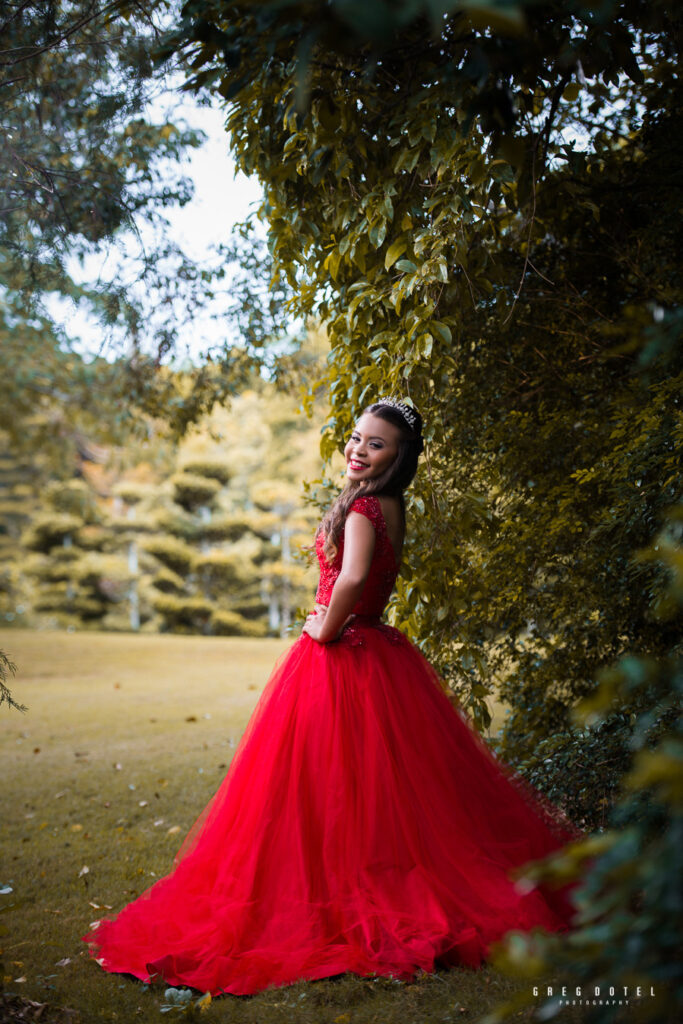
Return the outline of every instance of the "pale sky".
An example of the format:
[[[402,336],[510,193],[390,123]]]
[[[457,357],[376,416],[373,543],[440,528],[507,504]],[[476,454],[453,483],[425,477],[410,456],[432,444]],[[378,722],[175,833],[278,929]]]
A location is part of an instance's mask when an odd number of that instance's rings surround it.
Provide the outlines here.
[[[224,128],[225,112],[217,107],[200,107],[190,94],[181,94],[180,104],[174,107],[173,120],[183,118],[188,126],[203,130],[208,139],[201,148],[189,152],[189,157],[180,166],[181,173],[194,181],[195,190],[194,199],[183,207],[168,208],[162,212],[169,223],[170,236],[183,247],[187,255],[200,262],[210,253],[211,247],[228,240],[232,227],[257,208],[261,200],[261,189],[257,182],[240,174],[235,177],[235,167],[229,152],[229,138]],[[83,354],[117,355],[128,346],[122,331],[107,342],[100,323],[82,305],[77,307],[70,300],[51,298],[46,303],[50,313],[75,343],[74,348]],[[126,262],[119,254],[122,250],[139,251],[139,242],[131,237],[122,236],[111,246],[87,259],[82,269],[75,259],[69,268],[76,279],[111,278]],[[183,324],[177,357],[197,355],[211,344],[218,344],[226,334],[220,323],[212,319],[208,308],[207,313]],[[153,106],[150,116],[157,121],[164,116],[164,96]],[[150,245],[153,235],[145,225],[141,225],[141,237]],[[176,312],[183,323],[182,309]],[[171,173],[177,174],[178,168],[176,164]],[[177,105],[177,94],[172,101]]]
[[[173,224],[174,236],[185,245],[189,254],[199,260],[211,244],[226,240],[234,223],[243,219],[251,209],[258,206],[261,198],[261,189],[256,181],[240,174],[235,177],[233,161],[229,153],[229,138],[224,128],[225,113],[217,108],[198,107],[189,96],[183,103],[183,113],[188,125],[203,130],[209,138],[201,149],[191,152],[190,159],[183,166],[183,171],[195,182],[195,198],[183,208],[176,208],[169,216]]]

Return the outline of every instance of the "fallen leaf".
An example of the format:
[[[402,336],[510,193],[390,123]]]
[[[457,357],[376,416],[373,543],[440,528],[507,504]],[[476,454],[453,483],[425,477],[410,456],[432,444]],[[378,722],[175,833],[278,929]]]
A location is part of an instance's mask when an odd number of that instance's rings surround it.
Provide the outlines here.
[[[72,959],[68,957],[66,957],[55,963],[55,966],[63,967],[71,963]]]
[[[41,748],[39,747],[37,747],[33,749],[33,753],[36,754],[40,753],[41,752]]]
[[[120,763],[116,763],[113,765],[114,769],[119,771],[122,770],[122,764]]]
[[[71,827],[71,831],[74,832],[78,832],[82,830],[83,826],[80,824],[73,824]]]
[[[142,807],[148,806],[148,801],[146,800],[141,800],[143,801],[139,801],[139,806]]]
[[[25,983],[27,980],[26,976],[21,976],[13,979],[14,983]]]
[[[164,824],[165,820],[166,819],[161,818],[154,821],[154,827],[158,827]]]
[[[90,870],[88,866],[84,865],[79,872],[78,877],[81,877],[86,875],[89,874]]]
[[[197,722],[197,717],[193,715],[189,716],[188,715],[185,719],[186,722]]]
[[[171,835],[179,833],[181,830],[180,826],[173,826],[167,830],[167,834]]]

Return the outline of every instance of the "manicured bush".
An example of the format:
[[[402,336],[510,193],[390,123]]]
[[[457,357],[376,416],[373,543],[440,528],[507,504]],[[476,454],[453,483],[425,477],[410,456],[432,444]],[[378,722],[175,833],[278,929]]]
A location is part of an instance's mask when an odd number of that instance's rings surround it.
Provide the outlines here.
[[[250,619],[234,611],[222,610],[216,610],[211,617],[211,630],[215,635],[262,637],[267,635],[267,627],[263,622]]]

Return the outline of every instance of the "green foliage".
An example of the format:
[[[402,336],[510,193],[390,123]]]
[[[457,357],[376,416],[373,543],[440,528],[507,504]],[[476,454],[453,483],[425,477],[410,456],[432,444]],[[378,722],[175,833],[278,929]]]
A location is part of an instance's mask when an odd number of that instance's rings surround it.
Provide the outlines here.
[[[30,521],[20,538],[20,544],[31,553],[22,566],[23,580],[32,580],[35,592],[27,599],[33,611],[47,616],[50,624],[90,626],[100,623],[110,607],[126,599],[133,576],[126,561],[114,552],[115,541],[93,491],[83,479],[52,480],[43,490],[43,507]]]
[[[196,632],[204,632],[212,614],[213,609],[212,602],[198,596],[159,594],[153,598],[153,604],[156,611],[162,615],[164,629],[179,633]]]
[[[58,512],[75,516],[80,520],[90,520],[96,516],[96,503],[92,490],[83,479],[74,479],[65,483],[61,481],[54,481],[47,485],[44,492],[44,497],[53,508]]]
[[[244,513],[239,515],[222,516],[217,515],[195,527],[195,535],[209,541],[236,541],[250,532],[254,532],[254,519],[252,515]]]
[[[189,472],[178,473],[172,480],[175,494],[175,501],[182,507],[189,511],[194,511],[200,506],[209,506],[222,486],[218,479],[200,476]]]
[[[226,552],[216,552],[198,557],[194,568],[207,588],[216,587],[222,589],[238,586],[242,586],[249,581],[253,573],[243,559],[236,555]]]
[[[332,345],[326,379],[332,410],[320,443],[324,458],[334,456],[359,410],[378,393],[408,395],[425,414],[426,459],[414,490],[404,575],[392,615],[437,663],[482,726],[487,722],[486,700],[496,685],[512,708],[500,749],[506,758],[519,762],[550,733],[574,747],[569,708],[594,688],[595,673],[635,642],[655,652],[663,642],[647,625],[647,607],[656,572],[630,562],[680,488],[679,354],[643,367],[638,353],[660,325],[675,334],[681,290],[676,182],[681,162],[680,87],[675,71],[682,16],[663,3],[607,6],[518,3],[516,33],[473,20],[465,5],[447,5],[437,27],[419,4],[394,9],[370,0],[367,19],[333,4],[315,8],[299,3],[236,4],[189,2],[170,44],[192,58],[191,87],[213,89],[231,101],[228,125],[239,166],[263,181],[274,279],[290,283],[292,312],[323,319]],[[613,752],[622,772],[628,763],[628,713]],[[588,773],[599,776],[599,745],[587,743]]]
[[[3,400],[0,404],[0,427],[9,433],[17,450],[78,450],[86,435],[121,442],[131,432],[147,429],[143,413],[159,414],[178,434],[242,383],[253,360],[227,345],[210,363],[184,376],[168,370],[162,363],[174,350],[180,328],[211,295],[212,267],[198,265],[167,237],[165,210],[189,201],[193,186],[181,173],[181,161],[204,137],[173,116],[169,75],[150,60],[168,14],[164,3],[122,12],[90,0],[29,0],[18,5],[5,5],[0,16],[3,42],[0,70],[0,167],[4,196],[0,229],[0,336],[3,353]],[[74,310],[99,323],[102,343],[97,357],[83,359],[67,326]],[[161,116],[150,113],[160,108],[165,93],[167,110]]]
[[[197,555],[193,548],[180,539],[168,535],[144,538],[144,550],[153,555],[164,565],[181,576],[187,576],[193,569]]]
[[[259,619],[264,617],[268,611],[268,607],[266,603],[260,599],[237,600],[233,604],[233,610],[240,615],[247,619]]]
[[[175,1013],[186,1018],[199,1019],[194,1014],[204,1011],[210,1006],[212,1001],[209,991],[196,999],[192,989],[171,987],[164,990],[164,999],[167,1001],[160,1006],[160,1013]]]
[[[232,470],[229,464],[218,460],[200,459],[193,459],[182,464],[182,473],[202,478],[207,478],[218,481],[221,485],[226,485],[229,481],[232,475]]]
[[[3,651],[0,650],[0,707],[4,702],[10,707],[14,707],[16,710],[23,711],[27,710],[25,706],[18,703],[14,698],[7,684],[8,675],[14,675],[16,672],[16,666]]]
[[[518,764],[518,769],[536,788],[542,791],[555,803],[562,806],[571,819],[583,822],[588,829],[601,829],[605,827],[608,815],[621,785],[621,778],[630,761],[630,744],[633,732],[633,712],[616,711],[606,720],[583,728],[553,733],[538,742]]]
[[[680,169],[683,159],[683,95],[679,74],[683,13],[664,2],[468,4],[383,4],[229,3],[225,0],[189,0],[169,46],[189,58],[188,87],[216,91],[230,102],[228,126],[240,168],[261,178],[274,280],[289,284],[291,313],[320,318],[332,344],[326,372],[303,387],[303,400],[326,388],[332,409],[320,442],[326,460],[337,454],[358,412],[380,393],[415,402],[425,418],[425,459],[410,498],[409,544],[391,616],[439,667],[481,726],[488,722],[487,699],[495,690],[512,708],[496,749],[589,826],[610,828],[561,854],[553,870],[560,879],[584,877],[577,933],[569,937],[515,936],[508,945],[508,960],[530,971],[604,984],[653,983],[659,997],[638,1010],[666,1022],[680,1018],[680,974],[674,950],[680,906],[671,896],[672,879],[680,872],[680,721],[674,708],[680,701],[680,579],[665,566],[680,565],[679,540],[659,541],[658,559],[634,557],[663,525],[682,492],[683,384]],[[589,1010],[589,1020],[612,1021],[618,1009]],[[318,497],[327,502],[337,483],[323,478]],[[574,719],[576,705],[592,709],[587,720]],[[559,1010],[544,1000],[541,1020]]]
[[[145,441],[129,436],[126,448],[106,448],[81,438],[81,451],[74,478],[72,464],[36,457],[37,472],[27,475],[16,456],[0,460],[0,494],[7,493],[8,512],[4,517],[0,500],[0,611],[7,623],[123,630],[213,632],[211,611],[231,612],[238,618],[216,619],[218,630],[255,636],[287,631],[296,602],[311,601],[314,581],[295,561],[297,543],[311,541],[313,522],[299,507],[299,479],[316,460],[316,433],[297,412],[294,401],[258,377],[254,387],[235,400],[235,410],[216,410],[178,446],[149,422]]]
[[[135,481],[127,480],[123,480],[114,485],[111,492],[118,497],[130,507],[134,506],[150,497],[152,489],[149,484],[142,484]]]
[[[574,899],[579,911],[571,938],[516,937],[499,947],[493,963],[519,975],[525,962],[534,975],[571,977],[585,988],[620,983],[654,990],[655,996],[630,1005],[629,1019],[674,1022],[679,1020],[683,1003],[683,971],[678,953],[680,941],[680,901],[675,888],[683,867],[681,836],[683,832],[683,661],[680,640],[671,652],[658,658],[628,655],[602,673],[597,691],[578,706],[573,717],[580,724],[610,721],[615,707],[641,704],[631,732],[632,764],[621,785],[619,798],[610,812],[607,831],[578,843],[523,873],[531,881],[576,879],[582,883]],[[665,528],[640,557],[664,570],[662,587],[653,598],[653,620],[664,633],[683,616],[683,505],[672,509]],[[616,1008],[587,1011],[586,1022],[621,1019]],[[544,999],[538,1007],[539,1019],[547,1019],[557,1011],[557,1000]],[[506,1006],[484,1020],[488,1024],[508,1018],[514,1008]]]
[[[81,521],[77,515],[46,513],[33,520],[30,526],[22,537],[22,545],[29,550],[48,552],[57,544],[61,544],[65,539],[70,537],[81,526]]]
[[[192,541],[196,538],[197,528],[196,518],[177,505],[176,507],[163,507],[155,511],[152,518],[154,527],[159,531],[170,534],[185,541]]]
[[[242,636],[261,637],[267,635],[267,628],[264,622],[249,618],[233,610],[222,610],[218,609],[211,616],[212,632],[221,636]]]
[[[179,574],[164,566],[155,574],[152,580],[153,586],[159,591],[163,593],[173,593],[180,594],[184,590],[185,582]]]

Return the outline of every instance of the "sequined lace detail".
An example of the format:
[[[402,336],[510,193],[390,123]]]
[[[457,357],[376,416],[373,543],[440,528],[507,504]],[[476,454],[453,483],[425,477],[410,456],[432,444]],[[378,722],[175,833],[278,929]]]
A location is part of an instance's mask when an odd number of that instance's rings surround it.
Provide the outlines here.
[[[352,610],[353,615],[380,616],[389,598],[399,571],[399,567],[387,531],[379,500],[376,496],[366,496],[355,499],[349,511],[358,512],[366,516],[372,523],[375,529],[376,541],[371,565],[362,596]],[[317,603],[329,605],[334,585],[342,568],[344,544],[343,531],[339,541],[337,554],[332,564],[328,564],[323,551],[324,539],[321,532],[316,539],[316,550],[320,568],[320,579],[315,599]],[[347,630],[354,628],[353,624],[348,624]]]
[[[393,644],[407,644],[407,638],[397,629],[381,621],[375,616],[360,616],[345,626],[336,642],[351,646],[362,646],[366,644],[366,634],[368,625],[381,633]]]

